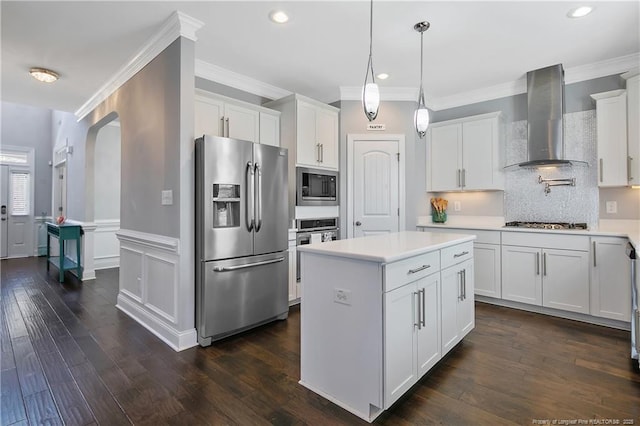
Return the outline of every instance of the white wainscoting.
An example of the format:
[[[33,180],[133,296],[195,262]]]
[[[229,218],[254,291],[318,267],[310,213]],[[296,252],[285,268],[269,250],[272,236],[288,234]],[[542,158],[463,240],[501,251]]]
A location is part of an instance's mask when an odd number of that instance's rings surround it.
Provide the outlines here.
[[[120,246],[116,233],[120,228],[120,222],[117,218],[110,220],[97,220],[94,222],[96,226],[94,233],[94,270],[119,267],[120,263],[120,254],[119,250]]]
[[[121,229],[115,233],[120,243],[120,265],[119,282],[120,288],[117,300],[117,308],[126,313],[157,336],[175,350],[179,351],[197,345],[196,330],[192,327],[186,330],[180,330],[179,317],[179,308],[194,308],[192,307],[179,307],[179,290],[184,290],[189,286],[193,287],[194,283],[185,283],[182,287],[179,279],[180,257],[180,241],[176,238]]]

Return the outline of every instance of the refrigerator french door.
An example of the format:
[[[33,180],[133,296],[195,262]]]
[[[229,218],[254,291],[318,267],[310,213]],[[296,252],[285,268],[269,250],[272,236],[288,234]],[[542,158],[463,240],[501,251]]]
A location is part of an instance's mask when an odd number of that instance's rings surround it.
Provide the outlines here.
[[[196,324],[199,345],[208,346],[212,342],[273,320],[288,318],[288,214],[287,149],[221,137],[205,136],[196,140],[196,283]]]

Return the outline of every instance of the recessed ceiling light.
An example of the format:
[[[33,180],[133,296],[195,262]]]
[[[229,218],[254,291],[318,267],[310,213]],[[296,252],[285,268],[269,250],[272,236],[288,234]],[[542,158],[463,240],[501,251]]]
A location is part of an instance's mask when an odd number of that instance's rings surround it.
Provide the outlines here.
[[[281,24],[288,22],[289,18],[288,16],[285,12],[281,11],[272,11],[269,15],[270,20],[276,23]]]
[[[583,17],[587,15],[593,11],[593,8],[589,6],[582,6],[570,10],[567,14],[568,17],[573,18],[578,18]]]
[[[379,80],[384,80],[388,78],[390,76],[386,73],[381,73],[377,75],[377,78],[381,79]]]
[[[32,77],[39,81],[49,83],[55,82],[60,77],[57,73],[48,69],[42,68],[34,68],[36,67],[30,69],[29,73],[30,73]]]

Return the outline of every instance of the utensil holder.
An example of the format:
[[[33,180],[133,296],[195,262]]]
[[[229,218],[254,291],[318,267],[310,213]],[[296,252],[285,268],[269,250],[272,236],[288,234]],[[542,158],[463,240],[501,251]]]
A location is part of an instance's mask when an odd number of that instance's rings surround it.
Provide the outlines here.
[[[432,212],[432,222],[435,223],[445,223],[447,219],[447,215],[446,211],[441,212],[433,211]]]

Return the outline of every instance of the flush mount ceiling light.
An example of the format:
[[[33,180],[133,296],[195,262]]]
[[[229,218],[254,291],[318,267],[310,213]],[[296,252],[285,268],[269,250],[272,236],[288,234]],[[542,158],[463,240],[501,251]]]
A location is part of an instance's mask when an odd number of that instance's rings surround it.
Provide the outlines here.
[[[39,81],[49,83],[55,82],[60,77],[56,72],[43,68],[37,68],[33,67],[35,68],[31,68],[29,72],[32,77]]]
[[[387,79],[389,76],[389,74],[385,73],[380,73],[377,75],[378,79],[383,80]]]
[[[378,85],[375,82],[375,78],[372,60],[372,37],[373,15],[373,0],[370,1],[370,43],[369,56],[362,94],[362,102],[364,111],[366,116],[369,121],[373,121],[377,117],[380,100]],[[370,74],[371,78],[371,83],[367,83]]]
[[[285,12],[281,11],[273,11],[269,13],[269,18],[272,22],[276,23],[281,24],[288,22],[289,18],[287,14]]]
[[[570,10],[567,14],[568,17],[573,18],[578,18],[583,17],[587,15],[593,11],[593,8],[589,6],[582,6]]]
[[[420,138],[424,138],[429,122],[429,112],[425,104],[423,86],[423,33],[430,28],[430,23],[425,20],[414,25],[414,30],[420,33],[421,42],[420,61],[420,86],[418,98],[418,105],[414,115],[414,120],[415,128]]]

